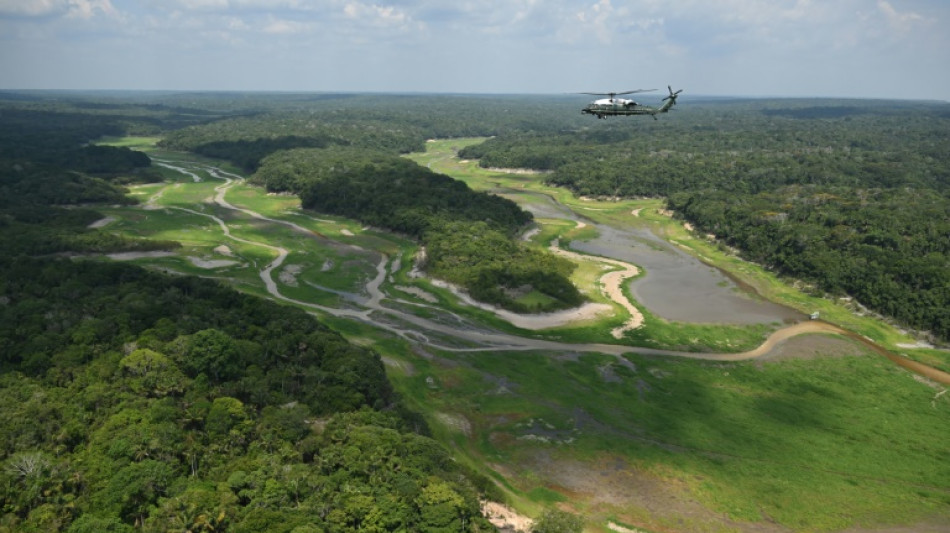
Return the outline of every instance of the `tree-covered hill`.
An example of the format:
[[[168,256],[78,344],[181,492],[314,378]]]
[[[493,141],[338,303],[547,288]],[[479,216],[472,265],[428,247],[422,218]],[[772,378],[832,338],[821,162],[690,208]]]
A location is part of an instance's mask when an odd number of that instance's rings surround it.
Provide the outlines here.
[[[173,244],[129,240],[116,235],[88,230],[87,225],[103,217],[88,206],[96,204],[130,204],[136,201],[127,196],[123,185],[133,181],[152,181],[159,179],[149,169],[151,161],[145,154],[124,148],[90,145],[88,141],[102,136],[122,133],[130,118],[117,114],[81,112],[69,104],[46,105],[18,103],[12,104],[0,102],[0,245],[6,255],[13,256],[22,253],[32,255],[68,252],[105,252],[167,248]]]
[[[342,122],[328,122],[316,116],[295,114],[289,115],[271,113],[253,117],[235,118],[187,128],[169,133],[160,143],[164,148],[191,152],[229,160],[249,171],[255,171],[263,158],[272,153],[295,148],[319,148],[333,145],[352,146],[367,149],[399,153],[420,150],[423,146],[424,137],[418,129],[404,125],[394,125],[358,119]]]
[[[418,95],[272,94],[243,95],[182,93],[164,97],[165,105],[204,105],[238,115],[177,130],[168,134],[162,142],[163,147],[227,159],[250,171],[256,170],[262,159],[269,154],[292,148],[346,146],[396,153],[423,151],[425,139],[497,135],[505,133],[530,131],[555,132],[582,125],[576,102],[571,98],[506,95]]]

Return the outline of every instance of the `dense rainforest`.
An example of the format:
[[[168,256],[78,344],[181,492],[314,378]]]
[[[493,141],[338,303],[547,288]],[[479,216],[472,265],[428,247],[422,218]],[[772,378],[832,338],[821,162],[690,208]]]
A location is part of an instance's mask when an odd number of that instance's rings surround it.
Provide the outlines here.
[[[705,234],[711,234],[752,260],[813,284],[819,293],[854,297],[863,305],[913,328],[928,331],[944,341],[950,340],[950,154],[950,111],[946,104],[935,103],[805,100],[690,102],[684,99],[674,112],[657,121],[613,121],[611,125],[567,133],[514,132],[462,150],[461,157],[478,159],[483,167],[521,167],[549,171],[547,182],[569,188],[578,194],[605,197],[666,197],[670,208]]]
[[[167,110],[86,106],[51,105],[41,97],[35,128],[26,120],[7,133],[0,161],[0,243],[0,404],[0,531],[272,531],[289,532],[375,530],[475,531],[492,529],[479,512],[479,498],[496,490],[488,480],[458,464],[429,436],[423,419],[406,409],[388,382],[378,354],[350,344],[302,311],[243,295],[210,280],[166,276],[136,267],[84,258],[68,259],[60,254],[141,249],[142,243],[120,239],[87,226],[99,216],[94,204],[131,202],[122,195],[124,180],[149,179],[145,162],[116,149],[109,156],[133,162],[122,168],[88,167],[77,153],[50,154],[30,142],[40,138],[43,125],[61,122],[63,131],[79,131],[68,142],[147,127]],[[107,125],[85,130],[85,121]]]
[[[2,398],[0,456],[0,531],[220,531],[348,531],[358,529],[456,531],[484,527],[478,508],[478,496],[491,488],[486,480],[454,463],[440,446],[425,435],[425,423],[404,408],[392,390],[377,354],[355,347],[302,312],[241,294],[210,281],[194,278],[170,278],[131,266],[84,261],[20,258],[0,260],[0,319],[0,394]]]

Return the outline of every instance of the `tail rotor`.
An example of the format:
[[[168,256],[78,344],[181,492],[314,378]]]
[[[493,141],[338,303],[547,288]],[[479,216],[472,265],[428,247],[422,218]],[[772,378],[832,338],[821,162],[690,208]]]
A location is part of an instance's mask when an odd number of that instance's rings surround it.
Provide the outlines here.
[[[675,93],[672,89],[668,84],[669,96],[663,98],[663,101],[671,100],[671,105],[675,104],[677,96],[683,91],[682,89],[678,90]]]

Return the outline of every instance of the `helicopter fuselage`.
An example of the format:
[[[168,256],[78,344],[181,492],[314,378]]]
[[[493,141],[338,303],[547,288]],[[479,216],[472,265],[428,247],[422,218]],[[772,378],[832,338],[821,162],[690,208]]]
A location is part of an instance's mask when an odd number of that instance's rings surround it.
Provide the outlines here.
[[[657,114],[668,112],[676,103],[676,99],[681,90],[675,92],[668,85],[669,96],[665,97],[660,107],[656,107],[641,105],[633,100],[615,97],[619,94],[627,94],[637,92],[644,92],[643,90],[627,91],[623,93],[583,93],[587,94],[602,94],[610,97],[596,100],[581,109],[581,113],[594,115],[600,119],[604,119],[608,116],[641,115],[651,115],[655,120]]]
[[[606,118],[606,116],[619,115],[636,115],[655,114],[660,111],[656,108],[647,106],[643,106],[632,100],[615,98],[611,98],[595,100],[582,109],[582,113],[595,115],[599,118]]]

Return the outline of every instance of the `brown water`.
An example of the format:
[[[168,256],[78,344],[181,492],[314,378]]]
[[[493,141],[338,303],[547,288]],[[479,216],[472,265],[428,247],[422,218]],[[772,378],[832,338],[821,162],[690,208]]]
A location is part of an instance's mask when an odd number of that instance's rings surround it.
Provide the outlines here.
[[[629,286],[635,299],[653,313],[668,320],[688,322],[742,324],[769,323],[782,323],[802,320],[804,315],[794,310],[765,300],[741,288],[721,271],[704,263],[645,229],[628,228],[622,229],[596,224],[600,235],[591,241],[572,241],[571,248],[582,252],[620,259],[637,265],[646,271],[644,275],[630,282]]]

